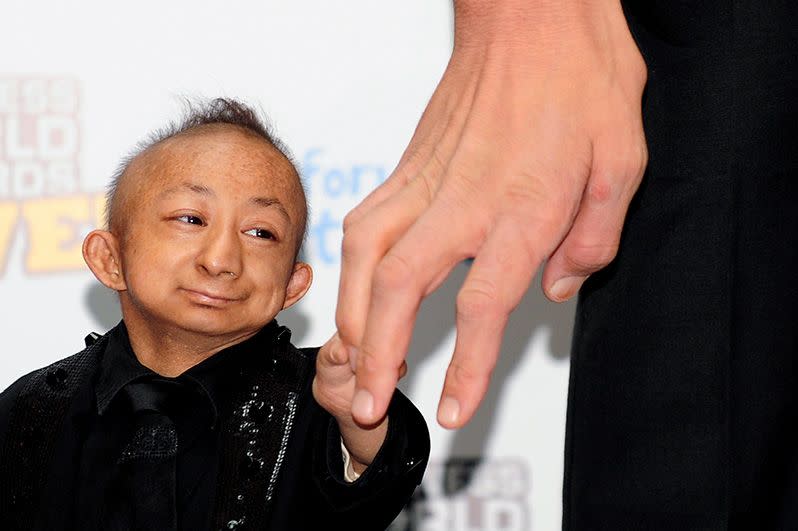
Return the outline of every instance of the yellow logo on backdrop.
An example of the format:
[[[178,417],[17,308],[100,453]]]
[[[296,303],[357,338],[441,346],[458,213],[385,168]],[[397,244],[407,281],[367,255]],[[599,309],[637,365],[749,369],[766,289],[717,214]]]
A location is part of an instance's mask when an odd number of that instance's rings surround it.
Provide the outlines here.
[[[31,273],[41,273],[80,269],[84,267],[81,249],[83,238],[90,230],[103,224],[105,196],[101,193],[68,196],[39,198],[23,201],[0,201],[0,272],[4,271],[16,233],[24,236],[26,244],[24,255],[25,270]]]

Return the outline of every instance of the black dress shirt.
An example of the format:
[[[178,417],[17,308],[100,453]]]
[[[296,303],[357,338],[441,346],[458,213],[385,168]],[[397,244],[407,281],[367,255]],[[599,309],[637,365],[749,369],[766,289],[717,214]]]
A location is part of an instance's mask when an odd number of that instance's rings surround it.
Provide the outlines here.
[[[251,339],[219,352],[175,378],[182,386],[188,396],[182,401],[185,405],[174,418],[178,434],[176,493],[177,512],[180,529],[197,530],[207,526],[214,499],[218,463],[216,458],[219,450],[219,411],[228,409],[241,357],[254,355],[263,336],[269,336],[270,326]],[[156,376],[154,372],[141,364],[132,351],[124,323],[111,330],[94,391],[98,414],[92,417],[87,427],[86,441],[81,452],[79,471],[79,486],[76,492],[76,522],[79,529],[97,529],[101,510],[115,501],[107,498],[118,494],[111,485],[119,470],[118,460],[125,445],[131,437],[132,416],[120,391],[127,385],[144,378]]]

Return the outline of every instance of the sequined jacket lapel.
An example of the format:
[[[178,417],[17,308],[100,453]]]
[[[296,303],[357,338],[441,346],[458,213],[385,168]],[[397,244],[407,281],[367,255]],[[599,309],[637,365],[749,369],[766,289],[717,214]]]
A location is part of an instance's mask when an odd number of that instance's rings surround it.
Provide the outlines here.
[[[222,429],[222,445],[224,449],[217,484],[217,493],[212,529],[265,529],[272,507],[277,481],[282,468],[300,401],[309,398],[303,394],[312,366],[313,358],[290,344],[290,330],[281,326],[274,336],[274,345],[269,356],[258,358],[254,367],[241,368],[241,374],[244,384],[234,401],[233,414],[225,419]]]

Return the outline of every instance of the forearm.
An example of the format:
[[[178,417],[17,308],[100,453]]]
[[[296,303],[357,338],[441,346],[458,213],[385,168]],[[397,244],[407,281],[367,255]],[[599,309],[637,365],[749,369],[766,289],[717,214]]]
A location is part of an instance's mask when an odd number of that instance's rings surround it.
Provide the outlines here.
[[[481,34],[497,30],[501,31],[521,28],[526,25],[560,19],[564,13],[586,13],[604,9],[612,9],[620,6],[620,0],[454,0],[455,30],[467,32],[474,28]]]
[[[494,51],[520,49],[526,52],[554,53],[569,41],[576,33],[584,37],[590,35],[595,44],[608,44],[609,35],[605,34],[608,21],[610,26],[619,26],[618,31],[622,32],[627,30],[619,0],[454,0],[454,38],[455,51],[464,54],[471,48],[475,53],[484,52],[489,49]],[[602,28],[600,35],[590,30],[594,28]]]

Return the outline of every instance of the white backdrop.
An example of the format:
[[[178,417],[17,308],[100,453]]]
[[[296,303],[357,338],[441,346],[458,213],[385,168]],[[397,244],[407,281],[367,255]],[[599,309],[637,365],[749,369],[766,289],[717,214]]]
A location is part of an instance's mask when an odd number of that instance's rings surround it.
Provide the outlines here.
[[[319,345],[331,335],[339,270],[340,224],[346,212],[388,175],[397,162],[448,59],[452,40],[450,0],[431,0],[326,2],[322,0],[229,2],[173,1],[104,2],[4,1],[0,22],[0,323],[4,343],[0,360],[0,389],[22,374],[79,350],[87,331],[104,332],[120,319],[114,295],[99,285],[83,265],[79,250],[83,235],[99,223],[103,189],[120,158],[144,135],[180,113],[179,97],[233,96],[262,107],[301,164],[312,208],[306,258],[315,268],[315,283],[305,300],[278,319],[292,328],[297,345]],[[556,530],[560,524],[565,403],[573,306],[546,303],[535,284],[512,319],[488,397],[470,426],[458,432],[445,431],[435,424],[437,398],[454,340],[454,297],[467,269],[460,265],[449,281],[423,305],[408,361],[410,372],[401,385],[426,416],[432,435],[432,459],[417,502],[393,525],[396,530]]]

